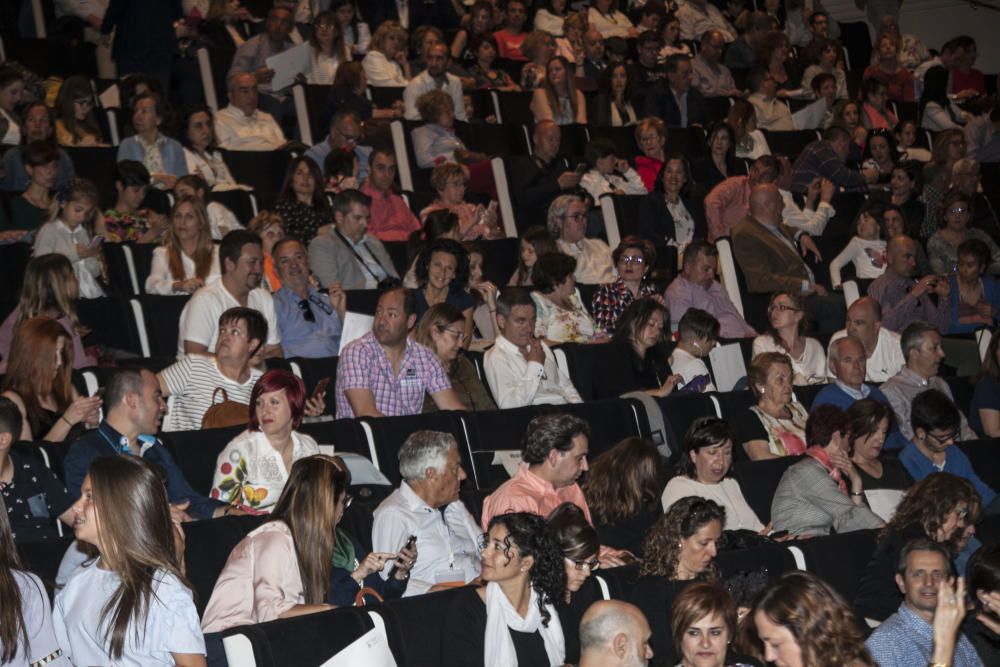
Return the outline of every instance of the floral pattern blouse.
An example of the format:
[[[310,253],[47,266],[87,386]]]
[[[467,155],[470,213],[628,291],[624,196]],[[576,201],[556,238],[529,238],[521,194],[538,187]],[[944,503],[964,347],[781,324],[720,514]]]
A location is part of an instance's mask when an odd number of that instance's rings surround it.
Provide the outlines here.
[[[637,299],[621,278],[615,282],[600,286],[594,295],[592,301],[592,311],[594,315],[594,319],[598,327],[610,334],[614,333],[620,315]],[[655,286],[644,280],[640,285],[638,298],[654,297],[657,293]]]
[[[141,236],[149,230],[149,221],[144,217],[129,213],[123,213],[112,209],[104,212],[104,218],[107,241],[116,243],[137,241]]]
[[[796,456],[805,453],[806,449],[805,427],[808,417],[808,413],[802,405],[793,401],[788,404],[788,408],[791,415],[791,419],[776,418],[770,415],[755,405],[750,408],[758,417],[767,435],[769,451],[778,456]]]
[[[286,235],[296,239],[307,246],[317,234],[318,229],[332,221],[315,208],[304,204],[296,200],[285,199],[278,202],[275,206],[275,210],[282,218]]]
[[[584,306],[578,288],[569,299],[573,310],[564,309],[557,306],[545,295],[538,292],[532,292],[531,296],[535,303],[537,315],[535,333],[538,338],[543,338],[559,343],[582,342],[590,342],[598,331],[597,326]]]
[[[246,430],[232,440],[218,456],[210,497],[227,503],[253,514],[269,513],[278,499],[288,479],[288,472],[285,468],[281,455],[275,450],[262,432]],[[293,431],[293,461],[319,453],[318,445],[312,437]]]

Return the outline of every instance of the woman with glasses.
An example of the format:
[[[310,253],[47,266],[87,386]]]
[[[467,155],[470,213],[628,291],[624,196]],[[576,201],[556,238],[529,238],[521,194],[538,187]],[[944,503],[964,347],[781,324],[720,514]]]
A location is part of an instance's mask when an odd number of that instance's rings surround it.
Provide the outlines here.
[[[452,386],[465,409],[470,411],[487,410],[496,410],[496,405],[481,381],[473,363],[463,353],[466,341],[464,313],[458,308],[448,303],[439,303],[429,308],[420,319],[415,336],[417,342],[427,347],[435,353],[447,373]],[[425,399],[423,412],[432,412],[438,409],[429,394]]]
[[[335,11],[326,11],[318,14],[313,23],[314,30],[309,40],[311,60],[311,68],[306,74],[306,83],[317,85],[331,85],[334,81],[337,69],[341,63],[350,61],[351,57],[347,46],[344,41],[342,32]]]
[[[563,598],[556,605],[564,632],[567,664],[576,664],[579,660],[580,652],[579,629],[583,615],[591,604],[603,598],[602,592],[592,577],[601,565],[598,555],[600,544],[597,532],[590,524],[579,507],[567,501],[554,509],[545,520],[561,550],[566,577],[566,591]]]
[[[463,588],[455,597],[445,617],[443,645],[448,647],[443,657],[443,667],[483,667],[487,665],[565,665],[565,641],[562,624],[555,606],[563,598],[566,588],[566,575],[561,551],[544,519],[534,514],[516,512],[498,515],[491,520],[481,548],[481,579],[486,586]]]
[[[652,243],[635,235],[630,235],[623,239],[612,255],[619,276],[615,282],[600,286],[593,296],[592,303],[592,310],[596,324],[610,335],[614,334],[618,321],[622,314],[635,300],[647,297],[656,298],[662,303],[662,297],[658,293],[654,284],[646,279],[656,261],[656,253]]]
[[[767,311],[770,327],[768,331],[756,337],[753,342],[752,353],[753,357],[766,352],[778,352],[788,355],[791,360],[794,372],[793,384],[798,385],[821,384],[826,382],[827,372],[826,356],[822,346],[817,340],[803,335],[805,327],[805,301],[803,295],[797,292],[777,292],[772,295]]]
[[[867,619],[882,621],[897,611],[903,596],[894,582],[900,552],[909,541],[920,538],[930,539],[947,547],[954,559],[962,552],[973,538],[976,523],[981,511],[981,500],[972,483],[967,480],[948,473],[934,473],[913,485],[898,506],[892,518],[879,533],[876,549],[860,581],[854,606],[860,615]]]
[[[655,654],[661,658],[661,664],[670,665],[677,663],[671,639],[671,609],[675,598],[693,583],[700,581],[717,581],[718,571],[715,561],[717,545],[726,521],[726,511],[712,500],[691,496],[678,500],[657,522],[646,539],[643,549],[644,558],[639,571],[640,576],[633,590],[633,602],[643,611],[650,624],[652,635],[650,642]]]
[[[986,272],[993,275],[1000,274],[1000,246],[985,232],[980,229],[969,227],[974,214],[972,197],[953,189],[943,199],[940,206],[940,228],[927,240],[927,251],[933,272],[939,275],[953,275],[958,269],[958,248],[965,242],[972,239],[980,240],[987,245],[990,257],[986,267]]]
[[[287,481],[293,463],[299,459],[319,453],[318,445],[312,437],[296,431],[301,424],[306,398],[305,386],[300,378],[285,370],[270,370],[263,374],[254,386],[250,399],[250,420],[246,430],[231,441],[218,455],[210,496],[236,508],[255,514],[265,514],[271,511]]]
[[[59,90],[55,106],[56,113],[55,132],[57,143],[61,146],[96,146],[104,143],[94,112],[95,102],[91,81],[86,76],[76,75],[66,79]]]
[[[656,117],[648,117],[639,121],[635,129],[635,141],[642,154],[635,157],[635,169],[645,185],[647,192],[653,192],[656,188],[657,179],[666,157],[665,147],[668,136],[667,128],[663,121]]]
[[[463,324],[459,329],[464,335],[462,340],[463,348],[467,349],[473,333],[473,312],[476,300],[465,290],[469,276],[469,255],[459,242],[446,238],[439,238],[425,245],[418,256],[413,270],[417,281],[416,298],[416,315],[419,320],[432,306],[442,303],[447,303],[459,309],[463,317]]]
[[[213,111],[206,105],[200,104],[186,107],[181,114],[179,125],[181,132],[180,140],[183,147],[188,174],[200,176],[213,190],[217,187],[236,186],[236,182],[218,149],[214,129]]]

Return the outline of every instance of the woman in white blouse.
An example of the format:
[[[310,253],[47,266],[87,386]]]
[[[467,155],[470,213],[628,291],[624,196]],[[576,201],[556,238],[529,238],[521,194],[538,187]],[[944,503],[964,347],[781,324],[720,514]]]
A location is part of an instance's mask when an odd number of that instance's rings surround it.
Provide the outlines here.
[[[257,381],[250,398],[251,411],[248,429],[232,440],[218,456],[210,495],[242,510],[252,513],[269,513],[278,499],[288,479],[290,470],[296,460],[319,453],[318,445],[313,438],[295,430],[300,426],[307,396],[303,382],[290,372],[282,370],[269,370]]]
[[[335,14],[329,10],[318,14],[313,24],[314,30],[309,40],[311,60],[311,68],[306,74],[306,80],[308,84],[329,85],[333,83],[338,66],[342,63],[350,60],[340,27]]]
[[[636,29],[627,16],[617,9],[617,0],[593,0],[588,12],[588,22],[590,26],[597,29],[605,39],[610,37],[635,38],[639,35]]]
[[[150,274],[146,280],[145,287],[147,294],[191,294],[201,287],[219,279],[221,274],[217,246],[213,243],[207,213],[203,205],[192,197],[180,196],[171,213],[170,223],[162,245],[154,250]]]
[[[329,11],[333,12],[337,19],[339,28],[344,42],[352,56],[363,56],[367,53],[371,38],[371,34],[368,24],[358,19],[358,13],[354,0],[333,0],[330,4]]]
[[[407,57],[408,36],[406,31],[397,21],[385,21],[377,29],[371,41],[368,52],[362,62],[367,80],[369,85],[375,87],[406,87],[410,77],[410,67]]]
[[[696,496],[714,501],[726,509],[726,530],[746,529],[765,534],[767,530],[747,502],[737,481],[729,475],[733,460],[733,442],[731,429],[725,421],[714,417],[700,417],[692,423],[684,438],[684,452],[678,464],[678,474],[667,483],[661,498],[664,513],[668,512],[676,501],[688,496]]]
[[[236,186],[236,182],[216,145],[213,114],[211,108],[205,105],[194,105],[186,108],[181,116],[179,127],[183,129],[181,137],[188,174],[197,174],[213,189],[226,189]]]
[[[536,306],[536,321],[535,334],[537,338],[543,339],[549,346],[569,342],[593,342],[606,340],[608,336],[603,330],[598,328],[583,304],[574,275],[576,260],[562,252],[544,253],[534,265],[533,276],[535,290],[531,294]]]
[[[24,92],[24,80],[22,74],[12,67],[3,67],[0,71],[0,144],[9,145],[17,145],[21,143],[22,133],[20,124],[15,114]]]
[[[555,37],[561,37],[563,34],[563,24],[567,16],[568,0],[547,0],[541,8],[539,8],[535,14],[533,26],[535,30],[540,30],[548,33]]]
[[[646,195],[646,189],[639,174],[632,167],[627,160],[620,158],[616,155],[616,148],[610,140],[599,138],[589,142],[585,150],[585,158],[590,169],[581,179],[580,186],[589,192],[595,202],[599,202],[601,195],[608,194]]]
[[[805,317],[805,300],[802,293],[794,292],[777,292],[772,295],[768,308],[768,316],[771,327],[767,332],[756,337],[753,342],[752,353],[753,357],[766,352],[779,352],[789,356],[793,364],[793,385],[823,384],[827,381],[827,367],[825,354],[823,348],[817,340],[802,335]]]

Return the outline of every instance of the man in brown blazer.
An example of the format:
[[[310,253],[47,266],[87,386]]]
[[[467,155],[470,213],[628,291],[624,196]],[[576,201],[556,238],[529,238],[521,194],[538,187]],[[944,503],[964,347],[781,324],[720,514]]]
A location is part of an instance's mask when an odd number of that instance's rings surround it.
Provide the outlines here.
[[[826,331],[828,327],[843,324],[845,315],[845,305],[842,297],[827,294],[826,289],[815,281],[815,276],[803,259],[806,252],[812,252],[818,260],[822,258],[810,236],[782,224],[783,201],[776,184],[758,184],[750,193],[749,214],[733,227],[732,236],[735,258],[746,279],[750,293],[768,293],[782,291],[805,294],[810,317],[818,323],[820,331]]]

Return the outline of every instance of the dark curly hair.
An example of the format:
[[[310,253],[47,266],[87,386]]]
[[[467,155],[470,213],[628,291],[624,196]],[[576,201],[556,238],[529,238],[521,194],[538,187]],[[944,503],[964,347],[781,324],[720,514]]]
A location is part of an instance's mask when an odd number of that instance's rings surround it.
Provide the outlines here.
[[[432,241],[421,250],[415,266],[415,275],[419,286],[423,287],[427,284],[429,275],[429,268],[432,257],[435,252],[442,252],[450,254],[456,258],[456,267],[455,274],[450,284],[453,287],[462,288],[468,283],[469,273],[469,261],[468,254],[463,246],[456,240],[439,238]]]
[[[574,449],[573,439],[580,435],[590,438],[590,428],[586,421],[576,416],[564,413],[540,414],[533,418],[529,423],[525,431],[522,441],[523,460],[529,464],[539,464],[545,461],[551,451],[556,450],[566,454]]]
[[[725,526],[726,514],[725,509],[714,501],[695,496],[689,496],[679,500],[658,520],[644,542],[642,550],[644,557],[640,570],[641,576],[661,576],[671,580],[675,578],[681,550],[681,541],[690,537],[703,527],[713,521],[719,521],[721,526]],[[704,580],[714,580],[718,578],[718,571],[713,563],[698,578]]]
[[[758,594],[748,618],[753,619],[759,611],[773,622],[788,629],[801,650],[803,667],[822,667],[828,665],[847,665],[856,660],[866,665],[875,665],[865,647],[864,637],[858,628],[851,608],[833,588],[819,577],[807,571],[794,571],[785,574]],[[759,640],[754,640],[751,645],[743,648],[763,659],[763,652]]]
[[[547,628],[551,617],[545,605],[554,604],[561,600],[566,588],[566,578],[562,552],[559,546],[543,518],[535,514],[519,512],[496,515],[489,523],[488,530],[500,524],[507,529],[508,534],[504,541],[504,554],[508,561],[513,557],[512,550],[516,549],[521,557],[530,556],[535,560],[529,572],[531,585],[538,595],[538,604],[543,623]]]
[[[969,480],[947,473],[934,473],[913,485],[900,502],[893,517],[882,529],[879,534],[880,541],[892,531],[901,531],[914,524],[920,525],[928,537],[934,539],[951,512],[964,503],[967,510],[967,523],[973,523],[977,521],[982,508],[980,497]],[[953,535],[947,537],[945,541],[954,554],[962,531],[960,527]]]
[[[568,277],[574,274],[577,263],[574,258],[564,253],[558,251],[545,253],[539,256],[533,269],[534,288],[542,294],[549,294],[565,282]]]

